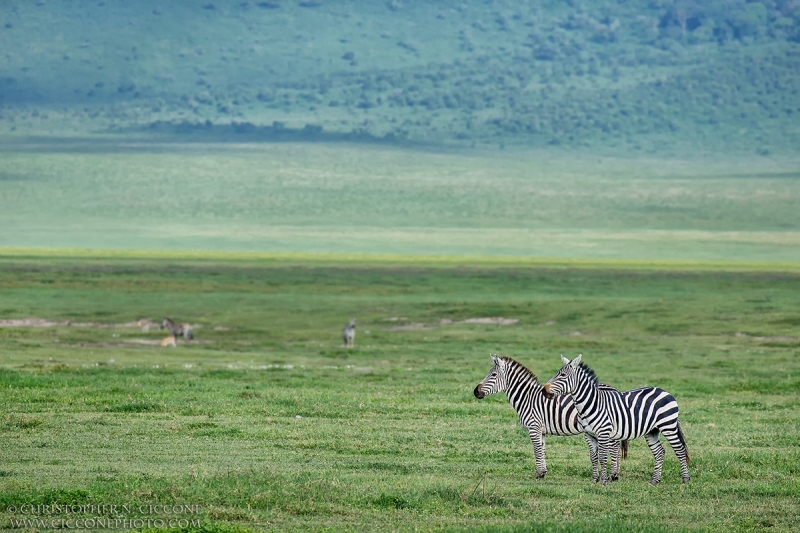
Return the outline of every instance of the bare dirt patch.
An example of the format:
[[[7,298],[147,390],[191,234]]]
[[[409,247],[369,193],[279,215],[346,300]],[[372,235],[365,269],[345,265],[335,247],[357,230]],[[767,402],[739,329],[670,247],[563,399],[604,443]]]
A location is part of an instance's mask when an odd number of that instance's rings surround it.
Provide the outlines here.
[[[106,329],[133,328],[148,328],[151,326],[157,326],[159,325],[149,320],[143,320],[121,323],[80,322],[68,320],[62,321],[33,317],[34,318],[16,319],[0,319],[0,328],[46,327],[80,327]],[[192,329],[197,329],[201,327],[200,325],[190,324]]]
[[[116,342],[87,342],[61,343],[62,346],[72,347],[93,348],[130,348],[133,346],[149,346],[160,347],[161,339],[137,339],[121,339]],[[205,340],[193,340],[190,342],[178,342],[177,347],[199,344],[213,344],[215,341]]]
[[[480,317],[467,319],[460,321],[455,321],[445,318],[440,320],[438,326],[444,326],[460,324],[471,324],[494,325],[506,326],[518,323],[520,319],[499,317]],[[409,323],[388,328],[389,331],[429,330],[433,329],[433,325],[422,323]],[[396,317],[389,319],[385,319],[394,321]]]
[[[163,339],[145,339],[133,338],[131,339],[122,339],[122,343],[141,345],[155,346],[159,346],[162,340]],[[207,340],[193,340],[190,342],[184,342],[178,341],[178,345],[210,344],[211,344],[215,341]]]
[[[800,341],[800,337],[780,336],[752,336],[746,333],[738,332],[733,336],[747,338],[751,340],[765,342],[796,342]]]
[[[0,320],[0,327],[12,328],[21,327],[48,327],[65,326],[69,325],[69,322],[60,322],[39,318],[30,318],[26,319],[6,319]]]
[[[423,323],[409,323],[411,324],[406,324],[389,328],[388,327],[388,331],[400,331],[421,330],[429,330],[433,328]]]
[[[480,318],[465,319],[462,323],[475,324],[506,325],[512,325],[518,323],[519,319],[499,317],[482,317]]]

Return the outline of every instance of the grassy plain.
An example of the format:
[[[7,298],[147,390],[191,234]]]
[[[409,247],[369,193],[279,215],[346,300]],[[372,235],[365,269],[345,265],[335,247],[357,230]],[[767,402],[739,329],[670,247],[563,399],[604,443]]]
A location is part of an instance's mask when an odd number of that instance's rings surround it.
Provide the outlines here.
[[[47,253],[18,250],[0,255],[0,320],[39,317],[74,325],[0,328],[0,439],[0,525],[9,525],[8,506],[26,503],[201,503],[206,531],[316,529],[395,530],[434,529],[604,531],[629,530],[792,531],[800,519],[800,425],[800,279],[796,266],[766,273],[740,263],[738,271],[702,270],[701,265],[583,263],[435,261],[376,258],[201,254]],[[635,441],[619,482],[603,488],[591,483],[587,455],[581,438],[548,438],[548,478],[535,481],[532,449],[505,397],[476,401],[471,391],[489,368],[489,351],[516,357],[545,379],[559,367],[559,356],[581,353],[602,379],[622,389],[647,384],[661,385],[677,397],[692,459],[692,483],[681,486],[677,461],[669,454],[661,486],[647,486],[653,460],[643,441]],[[169,350],[146,344],[161,335],[117,324],[165,315],[198,324],[196,343]],[[355,350],[342,349],[338,332],[351,315],[359,319]],[[465,319],[500,316],[520,320],[509,326],[466,323]]]
[[[154,144],[131,137],[127,141],[81,140],[60,143],[11,141],[0,147],[0,207],[3,229],[0,246],[44,247],[231,250],[484,256],[713,260],[800,261],[800,176],[797,158],[618,159],[556,151],[439,152],[342,143]]]

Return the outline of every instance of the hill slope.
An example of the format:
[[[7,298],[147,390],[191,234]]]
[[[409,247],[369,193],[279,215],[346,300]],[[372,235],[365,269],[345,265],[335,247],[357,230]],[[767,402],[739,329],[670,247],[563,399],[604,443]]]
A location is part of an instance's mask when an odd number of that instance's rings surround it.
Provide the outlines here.
[[[792,152],[800,139],[796,118],[800,108],[800,4],[789,1],[718,0],[711,2],[661,0],[624,2],[522,2],[507,0],[480,2],[370,2],[338,1],[205,2],[201,1],[5,2],[0,20],[0,133],[55,134],[142,128],[172,133],[217,134],[223,131],[261,137],[342,135],[432,143],[594,146],[651,150],[669,145],[674,150]]]

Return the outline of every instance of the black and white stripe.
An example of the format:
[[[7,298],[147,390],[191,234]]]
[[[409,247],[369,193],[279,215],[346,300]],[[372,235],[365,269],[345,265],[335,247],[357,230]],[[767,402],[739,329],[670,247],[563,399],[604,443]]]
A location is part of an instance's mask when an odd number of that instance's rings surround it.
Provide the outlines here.
[[[159,329],[167,328],[174,339],[173,345],[176,345],[178,336],[183,336],[186,341],[189,341],[193,339],[193,327],[188,323],[177,324],[169,318],[165,317],[161,324]]]
[[[572,398],[568,396],[548,397],[543,393],[543,388],[534,374],[522,364],[508,357],[499,357],[491,355],[493,366],[485,378],[475,387],[474,394],[478,399],[504,390],[510,402],[518,414],[521,425],[527,429],[534,448],[536,467],[536,478],[544,478],[547,471],[545,457],[545,442],[544,435],[576,435],[584,432],[578,413]],[[627,457],[627,441],[612,446],[612,479],[618,479],[620,453]],[[596,451],[592,451],[590,440],[586,436],[587,442],[590,446],[590,458],[595,461]],[[611,390],[617,390],[604,385],[602,386]]]
[[[353,347],[354,345],[356,323],[355,319],[351,319],[345,328],[344,328],[342,333],[344,345],[346,347]]]
[[[683,433],[678,419],[679,409],[675,398],[668,392],[656,387],[645,387],[622,392],[599,387],[594,371],[582,363],[580,355],[571,361],[561,356],[565,366],[543,386],[546,394],[572,396],[587,435],[597,449],[599,457],[599,480],[605,485],[606,475],[607,454],[613,450],[614,441],[629,440],[644,436],[655,458],[655,466],[651,484],[656,485],[660,480],[665,452],[659,440],[659,433],[663,433],[681,463],[682,482],[687,483],[690,479],[688,468],[690,458]],[[593,460],[593,476],[597,482],[597,465]]]

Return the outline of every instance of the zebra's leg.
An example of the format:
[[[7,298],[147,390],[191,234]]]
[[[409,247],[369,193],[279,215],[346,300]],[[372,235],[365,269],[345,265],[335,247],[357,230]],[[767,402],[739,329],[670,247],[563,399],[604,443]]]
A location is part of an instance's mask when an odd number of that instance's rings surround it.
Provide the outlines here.
[[[619,479],[620,471],[621,445],[621,441],[615,441],[617,440],[611,442],[611,458],[612,462],[611,469],[611,481],[616,481]]]
[[[681,464],[681,474],[683,483],[689,483],[690,477],[688,469],[689,457],[688,449],[679,423],[676,421],[675,427],[666,428],[662,428],[661,431],[664,436],[667,440],[675,453]]]
[[[544,478],[547,472],[545,456],[545,441],[541,429],[537,427],[528,428],[530,438],[533,445],[536,467],[536,473],[535,478],[539,479]]]
[[[598,447],[598,459],[600,474],[600,483],[605,486],[608,480],[607,475],[607,468],[608,456],[615,441],[612,441],[608,435],[597,435]]]
[[[592,465],[592,478],[594,482],[599,481],[598,462],[598,443],[596,438],[588,433],[583,433],[589,449],[590,460]]]
[[[653,476],[650,483],[651,485],[655,485],[659,483],[661,479],[662,470],[665,453],[664,449],[659,440],[659,429],[656,429],[645,435],[646,441],[654,456],[655,464]]]

